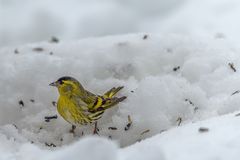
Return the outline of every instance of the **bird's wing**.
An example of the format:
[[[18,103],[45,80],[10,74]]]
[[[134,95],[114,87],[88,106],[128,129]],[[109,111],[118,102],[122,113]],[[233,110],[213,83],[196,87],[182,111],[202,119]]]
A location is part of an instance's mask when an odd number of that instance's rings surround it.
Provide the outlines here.
[[[83,111],[88,111],[88,104],[84,102],[81,98],[77,97],[73,98],[75,99],[76,106],[80,108],[78,109],[81,109]]]
[[[96,95],[87,90],[85,90],[85,91],[88,97],[89,96],[96,96]]]
[[[78,108],[80,109],[86,114],[98,111],[98,108],[102,106],[103,104],[103,99],[100,98],[100,95],[99,97],[97,96],[94,97],[95,99],[93,103],[89,103],[89,104],[84,101],[79,97],[75,97],[74,99],[76,100],[76,106],[80,107]]]
[[[94,103],[97,96],[97,95],[94,94],[89,91],[85,90],[83,91],[78,95],[82,100],[83,101],[87,104],[89,105],[90,104]]]
[[[85,103],[86,103],[87,106],[83,106],[86,108],[86,107],[92,112],[102,110],[106,110],[104,109],[109,108],[122,101],[122,97],[120,98],[114,97],[112,97],[124,87],[122,86],[116,88],[115,87],[106,92],[103,96],[98,95],[94,94],[87,90],[83,90],[82,95],[80,96],[82,101]]]
[[[127,98],[125,96],[118,98],[119,97],[109,98],[105,98],[102,96],[98,96],[95,98],[95,102],[91,104],[88,105],[89,111],[93,112],[103,110],[105,110],[112,107],[113,106],[117,104]]]
[[[87,104],[79,98],[77,100],[77,104],[78,108],[80,111],[80,112],[83,116],[86,122],[90,123],[95,121],[102,117],[102,115],[104,112],[104,110],[100,110],[90,111],[89,109],[92,104]]]

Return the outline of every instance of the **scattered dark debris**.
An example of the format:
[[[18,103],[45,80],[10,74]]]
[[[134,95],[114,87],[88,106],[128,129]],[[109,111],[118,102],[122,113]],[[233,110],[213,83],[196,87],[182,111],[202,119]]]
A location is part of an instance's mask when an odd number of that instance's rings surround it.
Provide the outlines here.
[[[57,103],[54,101],[52,101],[52,105],[55,106],[56,106]]]
[[[182,122],[182,118],[180,117],[177,118],[179,119],[175,120],[178,122],[178,126],[180,126]]]
[[[222,39],[226,38],[226,35],[223,33],[216,33],[214,36],[214,38],[218,39]]]
[[[199,108],[198,107],[194,107],[194,112],[197,112]]]
[[[32,49],[34,50],[32,51],[41,52],[45,50],[41,47],[36,47]]]
[[[53,52],[50,52],[49,55],[53,55]]]
[[[53,43],[58,43],[59,41],[60,40],[56,37],[55,36],[51,37],[51,38],[50,42]]]
[[[42,126],[40,127],[39,128],[38,133],[40,133],[43,128]]]
[[[108,127],[109,130],[117,130],[117,127]]]
[[[45,117],[45,122],[50,122],[51,119],[57,119],[58,118],[57,115],[53,115],[55,116],[45,116],[44,119]]]
[[[234,116],[240,116],[240,113],[238,113]]]
[[[151,129],[148,129],[146,130],[142,132],[141,131],[141,135],[145,134],[151,131],[149,130]]]
[[[49,147],[55,147],[57,146],[53,143],[50,143],[50,144],[46,142],[45,141],[45,145]]]
[[[164,129],[160,131],[160,134],[166,131],[166,129]]]
[[[24,107],[24,103],[23,100],[19,100],[18,104],[23,107]]]
[[[120,42],[116,44],[121,47],[122,46],[127,46],[128,44],[128,42]]]
[[[228,64],[233,71],[236,72],[236,68],[235,68],[233,63],[228,63]]]
[[[189,102],[190,105],[195,106],[193,110],[194,110],[194,113],[198,111],[200,109],[198,107],[194,105],[194,104],[191,100],[187,99],[184,100],[187,102]]]
[[[176,71],[180,69],[180,66],[176,66],[178,67],[174,67],[173,70],[173,71],[177,72]]]
[[[30,102],[34,103],[36,101],[34,99],[30,99]]]
[[[145,40],[149,37],[148,36],[146,33],[143,37],[143,40]]]
[[[194,105],[194,103],[190,100],[189,99],[185,99],[186,102],[189,102],[189,105],[190,103],[193,107]]]
[[[129,92],[134,93],[134,91],[132,90]]]
[[[19,54],[19,52],[17,48],[14,50],[15,55],[16,54]]]
[[[124,127],[125,131],[129,130],[130,126],[131,128],[132,122],[130,115],[128,115],[128,123],[125,127],[125,129]]]
[[[63,140],[63,138],[60,138],[61,143]]]
[[[31,144],[35,143],[33,142],[35,141],[31,141]]]
[[[198,131],[201,133],[206,132],[210,131],[209,130],[208,128],[204,127],[200,127]]]
[[[234,92],[230,95],[234,95],[240,93],[240,91],[238,90]]]
[[[173,50],[171,48],[167,48],[166,50],[168,53],[172,53]]]
[[[75,134],[76,125],[75,127],[75,125],[72,125],[70,131],[69,129],[69,133]]]
[[[112,140],[112,136],[110,135],[107,137]]]
[[[17,130],[18,128],[16,124],[12,124]]]

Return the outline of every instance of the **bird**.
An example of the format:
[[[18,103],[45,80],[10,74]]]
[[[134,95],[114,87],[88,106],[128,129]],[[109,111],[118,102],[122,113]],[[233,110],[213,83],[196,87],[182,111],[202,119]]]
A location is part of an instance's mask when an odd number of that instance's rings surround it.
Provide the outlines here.
[[[68,76],[63,76],[56,81],[49,84],[51,86],[57,87],[59,93],[59,97],[57,103],[57,111],[66,121],[72,125],[70,132],[74,133],[76,126],[86,125],[90,124],[95,123],[95,127],[93,133],[98,134],[97,122],[102,116],[105,111],[106,110],[116,105],[126,99],[128,97],[124,96],[119,98],[115,96],[124,86],[114,87],[109,90],[102,95],[95,94],[85,89],[79,81],[72,77]]]

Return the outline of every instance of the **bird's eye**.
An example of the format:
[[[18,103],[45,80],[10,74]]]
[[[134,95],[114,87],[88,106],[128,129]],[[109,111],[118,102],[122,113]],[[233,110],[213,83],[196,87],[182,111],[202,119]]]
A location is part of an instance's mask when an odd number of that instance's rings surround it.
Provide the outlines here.
[[[59,81],[59,83],[61,86],[64,82],[63,81]]]

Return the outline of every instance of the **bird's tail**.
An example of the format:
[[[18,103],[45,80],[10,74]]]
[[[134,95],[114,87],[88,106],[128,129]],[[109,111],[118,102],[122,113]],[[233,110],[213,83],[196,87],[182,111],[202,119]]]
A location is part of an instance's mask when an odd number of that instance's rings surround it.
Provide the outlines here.
[[[121,102],[127,98],[128,97],[124,96],[119,98],[117,97],[115,97],[111,98],[109,102],[104,105],[103,106],[104,110],[108,109],[114,106],[120,102]]]
[[[124,88],[125,87],[121,86],[116,88],[114,87],[105,93],[104,96],[108,98],[112,98],[115,94],[116,96],[116,93],[120,91],[120,90]],[[122,98],[122,97],[121,96],[121,98]]]

